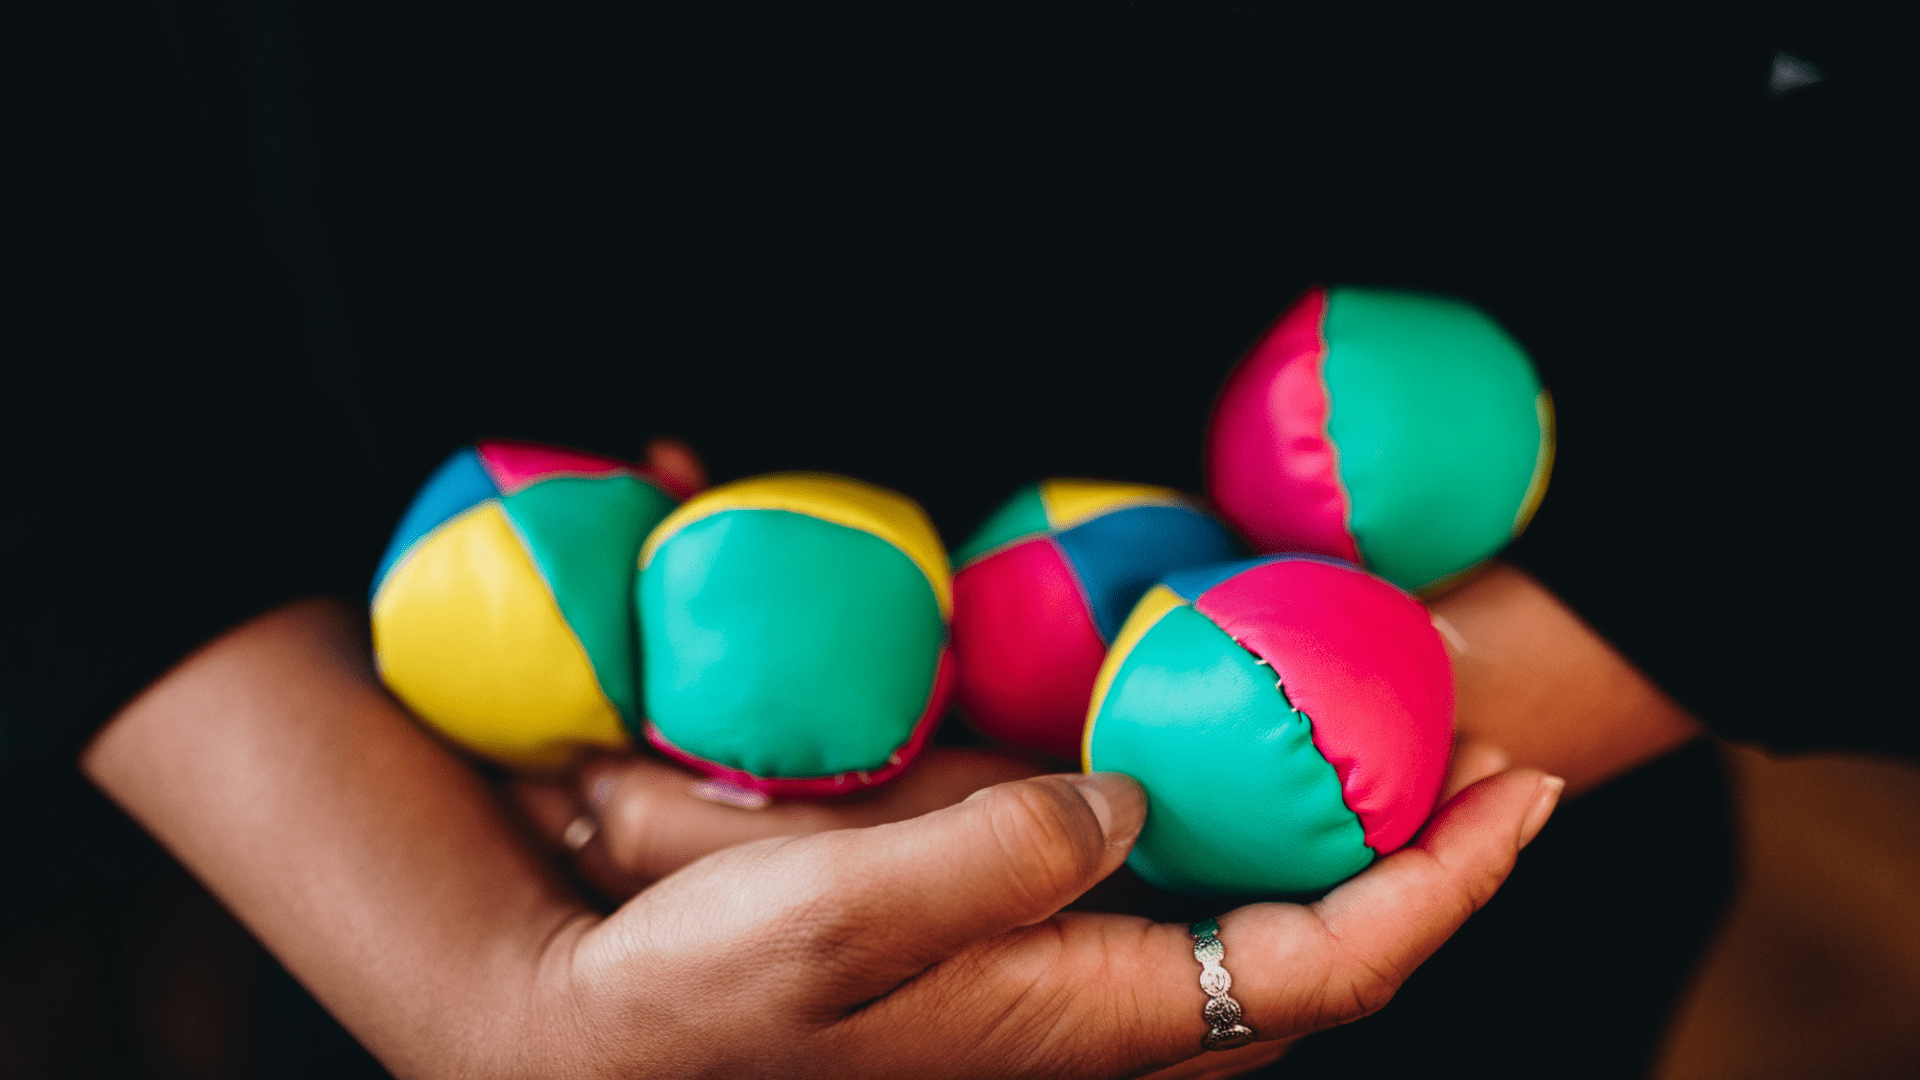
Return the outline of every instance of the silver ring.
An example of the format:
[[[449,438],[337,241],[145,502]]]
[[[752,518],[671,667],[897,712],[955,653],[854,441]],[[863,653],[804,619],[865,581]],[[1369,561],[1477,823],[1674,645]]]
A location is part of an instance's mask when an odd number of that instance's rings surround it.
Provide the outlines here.
[[[597,821],[589,815],[583,814],[573,819],[565,828],[561,838],[564,845],[572,851],[580,851],[596,836],[599,828]]]
[[[1202,1049],[1209,1051],[1225,1051],[1249,1044],[1256,1037],[1252,1029],[1242,1024],[1243,1008],[1237,1000],[1230,996],[1231,977],[1221,964],[1224,957],[1224,947],[1217,936],[1218,929],[1217,920],[1210,918],[1190,925],[1189,932],[1195,937],[1194,956],[1203,966],[1199,984],[1209,999],[1203,1009],[1203,1017],[1210,1028],[1202,1039]]]

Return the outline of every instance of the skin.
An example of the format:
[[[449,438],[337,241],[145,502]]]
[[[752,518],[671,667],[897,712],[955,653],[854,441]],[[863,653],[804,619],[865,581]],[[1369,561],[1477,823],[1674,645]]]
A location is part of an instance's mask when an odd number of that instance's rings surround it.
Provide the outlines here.
[[[242,625],[190,657],[114,717],[82,758],[87,774],[190,866],[364,1043],[399,1076],[828,1075],[1228,1076],[1279,1056],[1296,1037],[1379,1009],[1409,972],[1491,896],[1559,799],[1562,781],[1508,760],[1557,752],[1549,739],[1510,754],[1477,734],[1527,734],[1530,708],[1570,724],[1584,718],[1550,682],[1580,673],[1585,693],[1620,689],[1605,646],[1539,651],[1541,635],[1566,631],[1564,608],[1535,604],[1512,631],[1500,619],[1521,591],[1444,609],[1470,643],[1462,671],[1462,731],[1446,802],[1416,841],[1312,905],[1255,904],[1219,917],[1237,998],[1263,1041],[1227,1054],[1201,1054],[1197,971],[1185,927],[1127,915],[1061,911],[1120,865],[1141,824],[1145,799],[1124,776],[1035,776],[1032,764],[978,751],[934,751],[889,789],[863,800],[745,810],[703,798],[695,779],[644,758],[593,761],[568,784],[520,784],[512,806],[460,759],[422,732],[376,683],[358,612],[332,600],[300,602]],[[607,915],[568,886],[543,845],[577,850],[580,874],[621,905]],[[657,443],[648,463],[699,486],[698,459]],[[1629,754],[1601,738],[1618,769],[1656,753],[1676,736],[1671,724]],[[1501,694],[1523,691],[1508,716]]]
[[[467,764],[422,732],[376,683],[358,611],[334,600],[292,604],[241,626],[197,652],[136,699],[101,732],[82,759],[88,774],[195,872],[358,1038],[400,1076],[1134,1076],[1201,1058],[1198,973],[1184,927],[1123,915],[1060,912],[1121,863],[1141,823],[1145,800],[1131,780],[1115,775],[1016,779],[907,820],[735,843],[674,871],[605,916],[565,885],[518,818]],[[1310,906],[1258,903],[1220,917],[1237,997],[1271,1057],[1284,1040],[1369,1013],[1498,886],[1559,797],[1559,781],[1524,768],[1482,779],[1446,804],[1416,842]],[[1195,1076],[1252,1060],[1198,1060]]]
[[[1559,775],[1577,795],[1700,736],[1700,726],[1537,581],[1511,565],[1497,564],[1430,603],[1455,672],[1457,745],[1444,799],[1479,779],[1517,765]],[[902,820],[958,799],[980,787],[1044,771],[1030,762],[982,751],[932,750],[902,779],[868,798],[836,804],[785,803],[751,811],[711,800],[698,779],[652,759],[606,756],[586,763],[569,783],[518,783],[513,796],[552,849],[571,856],[580,873],[600,894],[617,900],[631,896],[700,855],[731,844]],[[1281,1056],[1286,1042],[1201,1058],[1160,1075],[1230,1075]],[[1094,893],[1094,907],[1141,907],[1145,885],[1134,882]]]
[[[1449,791],[1511,765],[1537,769],[1566,779],[1570,793],[1580,794],[1699,737],[1701,726],[1537,581],[1511,565],[1497,564],[1431,603],[1455,674],[1457,745]],[[651,758],[626,756],[591,759],[568,782],[522,782],[514,790],[521,807],[555,850],[572,850],[579,870],[607,897],[622,900],[701,855],[733,843],[901,820],[951,803],[982,787],[1046,771],[1043,765],[983,750],[937,749],[927,752],[906,776],[869,797],[835,804],[781,803],[750,811],[703,797],[700,779]]]
[[[1544,770],[1567,779],[1569,791],[1578,795],[1701,736],[1701,726],[1535,579],[1511,565],[1497,564],[1429,604],[1432,611],[1453,633],[1443,632],[1456,677],[1456,729],[1465,737],[1502,748],[1514,764]]]

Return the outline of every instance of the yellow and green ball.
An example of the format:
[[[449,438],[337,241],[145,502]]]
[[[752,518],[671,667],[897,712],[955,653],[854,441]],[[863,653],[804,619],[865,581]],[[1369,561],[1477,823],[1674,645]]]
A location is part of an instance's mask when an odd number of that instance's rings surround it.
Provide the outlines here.
[[[779,796],[819,796],[855,790],[891,779],[911,762],[944,710],[951,682],[948,642],[951,595],[945,551],[924,511],[905,495],[829,473],[788,473],[756,477],[717,487],[688,501],[659,525],[640,553],[636,600],[645,670],[643,733],[649,744],[682,764],[743,787]]]
[[[375,575],[370,605],[376,660],[383,682],[420,720],[455,744],[508,766],[556,769],[583,747],[626,748],[639,714],[638,651],[630,602],[638,550],[647,534],[674,507],[674,500],[646,470],[610,458],[537,444],[491,440],[457,451],[427,481],[404,516]]]

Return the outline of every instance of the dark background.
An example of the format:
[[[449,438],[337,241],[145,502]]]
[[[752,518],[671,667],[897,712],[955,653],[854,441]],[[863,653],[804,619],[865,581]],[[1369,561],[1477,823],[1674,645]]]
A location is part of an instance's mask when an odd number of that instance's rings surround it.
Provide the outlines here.
[[[1212,394],[1240,350],[1307,284],[1342,281],[1443,291],[1481,303],[1529,346],[1557,398],[1563,443],[1553,487],[1517,555],[1718,732],[1786,749],[1834,746],[1912,754],[1907,507],[1912,450],[1914,115],[1899,88],[1898,35],[1874,13],[1662,10],[1523,16],[1142,6],[1018,13],[876,5],[830,11],[711,6],[694,16],[620,6],[134,1],[21,7],[6,15],[5,422],[10,451],[9,610],[0,764],[22,886],[5,891],[19,956],[94,956],[67,1023],[19,1043],[115,1074],[147,1061],[126,976],[150,935],[125,897],[192,888],[70,772],[71,753],[127,696],[194,645],[249,614],[310,590],[357,595],[412,488],[455,445],[498,434],[634,455],[654,433],[690,439],[720,479],[795,466],[846,471],[915,494],[954,544],[1019,482],[1067,473],[1200,487],[1200,438]],[[1529,999],[1542,1018],[1511,1050],[1604,1043],[1591,1075],[1631,1073],[1715,914],[1730,871],[1717,767],[1700,752],[1568,808],[1521,877],[1477,973],[1433,977],[1433,1000],[1464,1004],[1544,959],[1581,973],[1597,1014],[1568,1027],[1580,1003]],[[1821,83],[1776,95],[1767,77],[1782,50],[1819,67]],[[231,1037],[258,1047],[300,995],[281,974],[256,999],[292,1001]],[[1574,902],[1640,912],[1574,943]],[[1658,881],[1674,910],[1633,906]]]

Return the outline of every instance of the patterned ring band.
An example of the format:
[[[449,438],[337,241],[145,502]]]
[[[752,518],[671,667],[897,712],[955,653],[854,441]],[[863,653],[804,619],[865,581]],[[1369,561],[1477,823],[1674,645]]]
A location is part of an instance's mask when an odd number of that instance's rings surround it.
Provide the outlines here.
[[[1231,977],[1221,964],[1224,957],[1224,947],[1217,936],[1218,925],[1216,920],[1210,918],[1190,925],[1189,930],[1195,939],[1194,957],[1203,965],[1199,983],[1209,999],[1203,1009],[1203,1016],[1210,1028],[1201,1040],[1203,1049],[1209,1051],[1229,1050],[1246,1045],[1254,1040],[1254,1032],[1242,1023],[1243,1009],[1239,1002],[1229,995]]]

